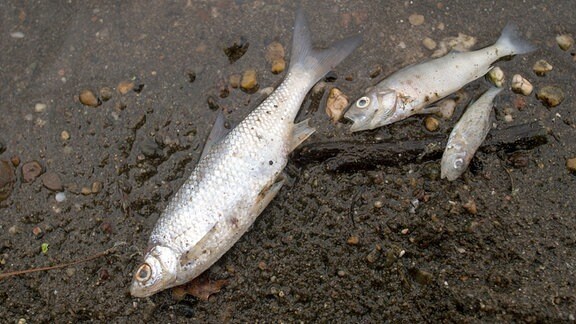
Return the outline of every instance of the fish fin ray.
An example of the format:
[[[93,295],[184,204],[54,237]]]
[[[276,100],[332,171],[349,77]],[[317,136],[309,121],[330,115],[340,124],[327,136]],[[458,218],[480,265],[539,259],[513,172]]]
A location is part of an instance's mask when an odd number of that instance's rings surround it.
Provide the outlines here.
[[[351,53],[355,49],[359,46],[362,40],[361,35],[355,35],[333,43],[329,48],[321,50],[313,48],[311,42],[311,36],[307,21],[302,10],[298,9],[296,16],[293,38],[293,44],[289,72],[299,71],[307,73],[310,77],[311,84],[315,84],[327,73],[331,70]]]
[[[204,253],[203,249],[204,249],[206,241],[208,241],[217,230],[218,222],[216,222],[204,236],[197,242],[187,251],[180,256],[180,261],[181,267],[192,261],[196,260],[198,255]]]
[[[223,139],[231,130],[225,127],[226,120],[224,114],[222,110],[220,110],[210,132],[203,149],[201,155],[200,160],[204,158],[208,154],[212,147]]]
[[[495,44],[495,45],[502,53],[499,54],[500,57],[504,56],[522,54],[528,53],[533,51],[537,48],[521,36],[518,30],[516,25],[512,23],[508,23],[504,28],[500,37]]]
[[[254,215],[259,215],[267,206],[270,202],[277,194],[280,190],[285,182],[284,176],[280,175],[273,183],[266,187],[259,193],[253,206],[251,214]]]
[[[290,153],[317,130],[309,125],[309,118],[294,125],[293,129],[291,142]]]

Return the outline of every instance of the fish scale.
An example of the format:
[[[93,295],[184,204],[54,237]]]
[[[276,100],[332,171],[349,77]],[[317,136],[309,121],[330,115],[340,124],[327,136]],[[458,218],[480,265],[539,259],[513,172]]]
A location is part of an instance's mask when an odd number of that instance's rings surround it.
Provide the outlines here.
[[[186,283],[202,273],[221,257],[249,228],[258,216],[279,191],[283,183],[281,173],[288,160],[288,154],[315,131],[308,126],[307,120],[298,124],[292,123],[306,94],[316,82],[354,50],[362,40],[357,36],[341,40],[326,50],[314,50],[311,46],[309,32],[303,14],[298,12],[294,32],[291,65],[284,80],[279,87],[231,131],[217,142],[213,138],[206,144],[202,157],[189,178],[172,198],[152,231],[144,260],[135,273],[130,290],[134,297],[145,297],[167,288]],[[219,117],[210,135],[223,133],[218,128]]]

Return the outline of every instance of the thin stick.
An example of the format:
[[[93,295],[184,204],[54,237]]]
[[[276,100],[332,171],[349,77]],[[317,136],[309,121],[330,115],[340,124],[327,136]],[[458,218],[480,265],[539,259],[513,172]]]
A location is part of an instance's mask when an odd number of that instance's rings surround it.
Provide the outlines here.
[[[53,266],[43,267],[30,269],[11,272],[5,273],[0,273],[0,280],[10,277],[25,274],[36,272],[45,271],[64,268],[70,266],[86,262],[102,257],[111,253],[115,250],[116,246],[108,249],[104,251],[82,259],[66,263]]]

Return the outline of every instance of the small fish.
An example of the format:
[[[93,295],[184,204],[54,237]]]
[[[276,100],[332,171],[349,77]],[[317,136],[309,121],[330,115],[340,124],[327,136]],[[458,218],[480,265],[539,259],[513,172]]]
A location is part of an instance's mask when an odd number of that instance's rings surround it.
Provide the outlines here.
[[[315,83],[353,51],[362,42],[359,36],[351,37],[335,43],[327,50],[312,49],[308,26],[302,12],[298,11],[294,28],[293,45],[290,67],[281,85],[253,111],[224,137],[212,135],[222,134],[224,117],[218,117],[202,156],[190,177],[173,197],[160,217],[151,234],[143,262],[136,271],[130,290],[133,297],[145,297],[167,288],[183,284],[195,278],[217,261],[247,230],[279,191],[284,181],[281,174],[287,162],[288,154],[314,132],[306,120],[297,124],[293,122],[306,95]]]
[[[443,154],[441,162],[441,178],[446,178],[450,181],[457,179],[467,168],[476,151],[484,140],[488,133],[491,127],[490,116],[493,106],[493,100],[503,89],[494,87],[486,91],[486,92],[467,108],[465,112],[453,129],[449,137],[446,148]]]
[[[532,45],[520,38],[514,25],[508,24],[495,44],[482,49],[470,52],[452,52],[443,57],[420,64],[406,67],[388,77],[375,86],[366,90],[365,95],[356,101],[345,114],[346,118],[354,122],[349,131],[353,132],[372,129],[396,122],[415,114],[430,113],[436,113],[438,109],[434,107],[424,108],[458,90],[468,83],[473,81],[484,75],[492,69],[492,64],[499,59],[506,56],[527,53],[535,49]]]

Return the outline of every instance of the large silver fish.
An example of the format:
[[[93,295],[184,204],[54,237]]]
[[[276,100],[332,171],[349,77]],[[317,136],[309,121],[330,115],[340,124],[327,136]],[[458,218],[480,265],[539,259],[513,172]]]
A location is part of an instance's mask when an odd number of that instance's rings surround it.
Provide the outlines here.
[[[441,178],[446,178],[450,181],[457,179],[467,168],[475,153],[487,135],[491,127],[490,116],[493,106],[493,100],[503,89],[494,87],[487,91],[468,107],[451,132],[441,162]]]
[[[134,297],[146,297],[164,289],[188,282],[199,275],[213,264],[244,234],[280,189],[283,183],[281,173],[287,163],[288,154],[315,131],[305,121],[297,124],[293,122],[305,96],[314,84],[346,57],[361,43],[360,36],[348,38],[335,43],[329,49],[317,50],[312,48],[308,26],[302,12],[298,10],[294,29],[291,65],[283,81],[278,88],[228,134],[219,141],[208,147],[190,177],[173,197],[160,217],[151,234],[144,260],[135,273],[130,291]]]
[[[501,36],[495,44],[482,49],[470,52],[452,52],[443,57],[420,64],[406,67],[388,77],[375,86],[368,89],[363,97],[359,98],[345,113],[345,117],[354,122],[350,129],[353,132],[372,129],[393,123],[404,119],[415,114],[436,112],[439,108],[433,107],[424,108],[444,97],[451,94],[490,71],[494,62],[500,58],[512,55],[527,53],[535,49],[532,45],[520,38],[514,26],[510,24],[504,28]]]

